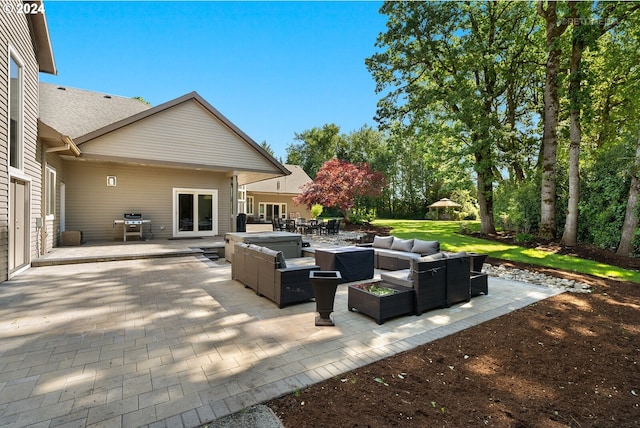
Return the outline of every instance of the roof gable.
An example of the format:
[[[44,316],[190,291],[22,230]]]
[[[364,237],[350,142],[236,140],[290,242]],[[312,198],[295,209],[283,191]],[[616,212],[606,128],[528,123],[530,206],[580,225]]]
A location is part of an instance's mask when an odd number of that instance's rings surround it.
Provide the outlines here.
[[[79,137],[75,140],[86,158],[107,159],[188,167],[206,168],[220,170],[238,170],[259,172],[258,179],[276,175],[283,175],[289,173],[283,166],[196,93],[192,93],[139,113]]]
[[[305,171],[298,165],[285,164],[284,166],[292,173],[287,176],[273,178],[254,183],[248,184],[246,188],[248,192],[265,193],[276,193],[297,194],[301,193],[301,188],[306,184],[312,182],[311,178],[307,175]]]

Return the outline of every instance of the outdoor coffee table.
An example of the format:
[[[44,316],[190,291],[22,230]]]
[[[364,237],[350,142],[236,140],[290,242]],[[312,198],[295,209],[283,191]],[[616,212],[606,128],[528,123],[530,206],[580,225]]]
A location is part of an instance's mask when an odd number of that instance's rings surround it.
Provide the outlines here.
[[[340,271],[342,278],[342,282],[353,282],[373,278],[374,274],[374,250],[370,248],[350,246],[346,247],[319,249],[315,249],[315,257],[316,263],[322,271]]]

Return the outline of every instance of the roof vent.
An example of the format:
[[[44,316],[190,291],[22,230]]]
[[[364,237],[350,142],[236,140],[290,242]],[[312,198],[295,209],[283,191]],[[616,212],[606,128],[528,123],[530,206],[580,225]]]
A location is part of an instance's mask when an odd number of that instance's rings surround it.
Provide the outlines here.
[[[109,99],[113,98],[109,95],[104,95],[104,98]]]
[[[57,89],[62,90],[67,90],[65,89],[67,88],[63,87],[59,86],[61,87],[57,87]]]

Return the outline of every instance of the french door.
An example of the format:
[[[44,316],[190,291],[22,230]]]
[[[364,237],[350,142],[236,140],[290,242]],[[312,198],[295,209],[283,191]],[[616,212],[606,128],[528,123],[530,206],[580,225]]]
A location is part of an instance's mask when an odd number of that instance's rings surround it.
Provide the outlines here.
[[[287,204],[281,203],[275,203],[259,202],[259,212],[260,218],[268,222],[269,222],[276,218],[286,219],[287,213]]]
[[[173,207],[173,237],[188,237],[211,236],[217,235],[218,231],[218,220],[217,216],[218,206],[218,197],[217,190],[213,189],[174,189]]]
[[[10,184],[10,204],[9,219],[10,223],[9,232],[9,246],[8,263],[9,273],[13,272],[29,263],[29,251],[30,247],[29,240],[29,183],[11,177]]]

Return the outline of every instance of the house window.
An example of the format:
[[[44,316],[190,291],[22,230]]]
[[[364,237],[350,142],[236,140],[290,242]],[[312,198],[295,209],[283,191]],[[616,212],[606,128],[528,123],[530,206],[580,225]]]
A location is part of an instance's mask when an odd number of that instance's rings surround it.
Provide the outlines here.
[[[250,215],[254,215],[254,197],[252,196],[247,196],[246,205],[246,214]]]
[[[277,203],[259,202],[259,211],[260,219],[264,221],[270,222],[275,218],[287,219],[287,204]]]
[[[9,166],[18,169],[22,169],[22,149],[23,127],[23,65],[12,52],[10,56],[9,71],[9,151]]]
[[[47,219],[54,219],[56,212],[56,170],[49,166],[46,166],[46,213]]]
[[[246,213],[246,187],[244,186],[239,186],[238,189],[237,201],[238,205],[237,210],[238,213]]]

